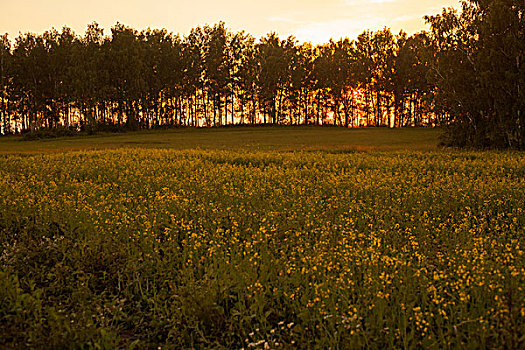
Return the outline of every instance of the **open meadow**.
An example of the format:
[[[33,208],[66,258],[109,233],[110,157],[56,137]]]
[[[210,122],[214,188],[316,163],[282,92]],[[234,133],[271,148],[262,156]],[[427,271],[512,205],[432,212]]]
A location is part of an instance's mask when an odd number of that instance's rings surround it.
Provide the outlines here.
[[[451,150],[438,148],[439,129],[355,129],[309,127],[287,128],[182,129],[22,142],[19,137],[0,137],[0,348],[272,349],[441,348],[524,348],[525,340],[525,153],[516,152]]]
[[[150,148],[228,150],[306,151],[321,150],[436,150],[442,130],[429,128],[399,129],[377,128],[348,129],[336,127],[317,127],[313,126],[275,127],[262,126],[252,127],[247,127],[197,128],[187,128],[119,133],[102,133],[91,136],[81,136],[35,140],[27,141],[18,136],[9,136],[0,138],[0,154],[26,153],[51,153],[81,150],[94,150],[124,148]]]

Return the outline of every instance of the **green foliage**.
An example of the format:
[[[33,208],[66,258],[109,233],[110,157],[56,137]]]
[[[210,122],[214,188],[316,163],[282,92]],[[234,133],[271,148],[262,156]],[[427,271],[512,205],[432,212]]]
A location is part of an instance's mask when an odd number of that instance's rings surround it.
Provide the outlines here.
[[[419,51],[407,50],[401,52],[406,36],[393,36],[389,29],[364,33],[356,40],[343,39],[314,47],[308,43],[299,44],[293,36],[282,40],[276,33],[271,33],[257,41],[243,32],[233,33],[221,22],[215,25],[194,28],[184,39],[163,29],[136,30],[118,22],[107,37],[97,23],[89,24],[84,37],[79,37],[65,26],[60,33],[53,29],[40,35],[31,33],[20,34],[13,45],[3,36],[1,55],[1,135],[42,128],[73,127],[80,130],[97,125],[124,127],[129,130],[146,129],[162,126],[217,126],[239,124],[267,124],[294,125],[305,124],[351,126],[415,126],[440,124],[441,116],[433,106],[432,84],[413,84],[409,73],[417,71],[425,63],[417,57]],[[402,62],[409,62],[411,67],[403,67]]]
[[[0,348],[66,348],[297,348],[523,348],[525,311],[524,184],[524,154],[487,152],[341,152],[331,149],[310,152],[224,151],[121,149],[26,156],[9,155],[0,159]]]
[[[63,137],[74,136],[79,135],[77,131],[71,128],[58,127],[56,128],[39,129],[31,132],[27,132],[23,134],[23,140],[32,140],[45,139]]]
[[[437,51],[433,66],[435,84],[438,88],[438,99],[450,116],[450,127],[446,143],[454,146],[512,148],[525,149],[525,97],[523,87],[525,83],[525,67],[523,63],[525,56],[525,20],[523,16],[525,9],[524,1],[514,0],[490,0],[488,1],[465,1],[462,5],[462,11],[458,13],[452,9],[445,10],[439,15],[425,17],[432,27],[432,37]]]

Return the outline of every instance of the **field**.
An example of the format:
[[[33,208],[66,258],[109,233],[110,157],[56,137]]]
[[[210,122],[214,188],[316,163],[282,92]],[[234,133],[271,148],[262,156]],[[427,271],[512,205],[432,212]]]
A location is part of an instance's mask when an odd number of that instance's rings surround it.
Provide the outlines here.
[[[250,349],[457,348],[524,348],[525,340],[525,153],[445,150],[437,147],[439,130],[345,130],[329,128],[234,128],[213,130],[184,130],[24,142],[12,137],[0,139],[0,348],[173,348]]]
[[[414,129],[392,129],[382,128],[360,129],[348,129],[329,127],[245,127],[201,129],[184,128],[161,131],[146,131],[118,134],[103,134],[86,137],[77,137],[29,141],[24,141],[19,137],[12,136],[0,138],[0,154],[25,153],[44,153],[80,150],[94,150],[122,148],[148,148],[230,150],[271,150],[275,151],[308,150],[425,150],[437,149],[439,141],[440,130],[424,128]]]

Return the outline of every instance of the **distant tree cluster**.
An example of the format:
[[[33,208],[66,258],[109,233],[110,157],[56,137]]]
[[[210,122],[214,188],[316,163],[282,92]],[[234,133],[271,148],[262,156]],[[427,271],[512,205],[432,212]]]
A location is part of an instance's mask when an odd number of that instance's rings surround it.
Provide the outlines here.
[[[449,9],[436,16],[426,17],[433,30],[408,36],[403,32],[395,36],[387,28],[375,32],[365,31],[355,40],[343,39],[316,46],[306,43],[300,44],[292,36],[281,40],[274,32],[258,40],[243,32],[233,33],[222,22],[212,26],[197,27],[184,37],[156,29],[139,31],[118,23],[112,28],[110,37],[95,23],[89,25],[83,38],[65,26],[60,33],[53,29],[42,34],[20,34],[12,44],[6,35],[0,37],[0,130],[4,134],[47,128],[90,129],[135,129],[168,126],[218,126],[236,124],[322,125],[403,127],[447,124],[451,126],[448,143],[462,146],[503,146],[523,148],[525,127],[523,111],[523,51],[523,2],[516,0],[472,1],[464,4],[461,14]]]
[[[242,32],[233,34],[222,23],[196,28],[183,38],[163,30],[146,30],[141,32],[117,23],[107,38],[96,23],[89,25],[84,37],[77,37],[69,28],[47,31],[43,35],[23,34],[17,37],[12,49],[6,35],[2,39],[2,103],[1,114],[4,132],[14,132],[14,125],[23,130],[45,127],[113,125],[135,129],[166,125],[215,126],[230,124],[331,124],[345,126],[394,126],[421,125],[439,121],[428,117],[433,110],[433,87],[425,80],[429,66],[426,60],[431,43],[426,33],[407,37],[405,33],[395,36],[387,29],[373,33],[366,31],[354,41],[343,39],[314,47],[310,43],[299,44],[292,36],[282,41],[274,32],[258,40]]]

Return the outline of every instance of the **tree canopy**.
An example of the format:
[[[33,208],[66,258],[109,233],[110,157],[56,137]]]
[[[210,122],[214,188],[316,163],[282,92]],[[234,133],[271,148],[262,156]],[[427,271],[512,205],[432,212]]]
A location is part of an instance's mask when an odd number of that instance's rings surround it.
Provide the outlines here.
[[[454,9],[444,9],[441,14],[426,17],[427,22],[431,25],[431,38],[434,49],[432,64],[433,81],[437,95],[436,101],[449,117],[447,124],[451,127],[447,134],[449,143],[456,146],[525,148],[525,96],[524,92],[525,76],[525,21],[524,17],[525,2],[518,0],[471,0],[463,2],[460,13]]]

